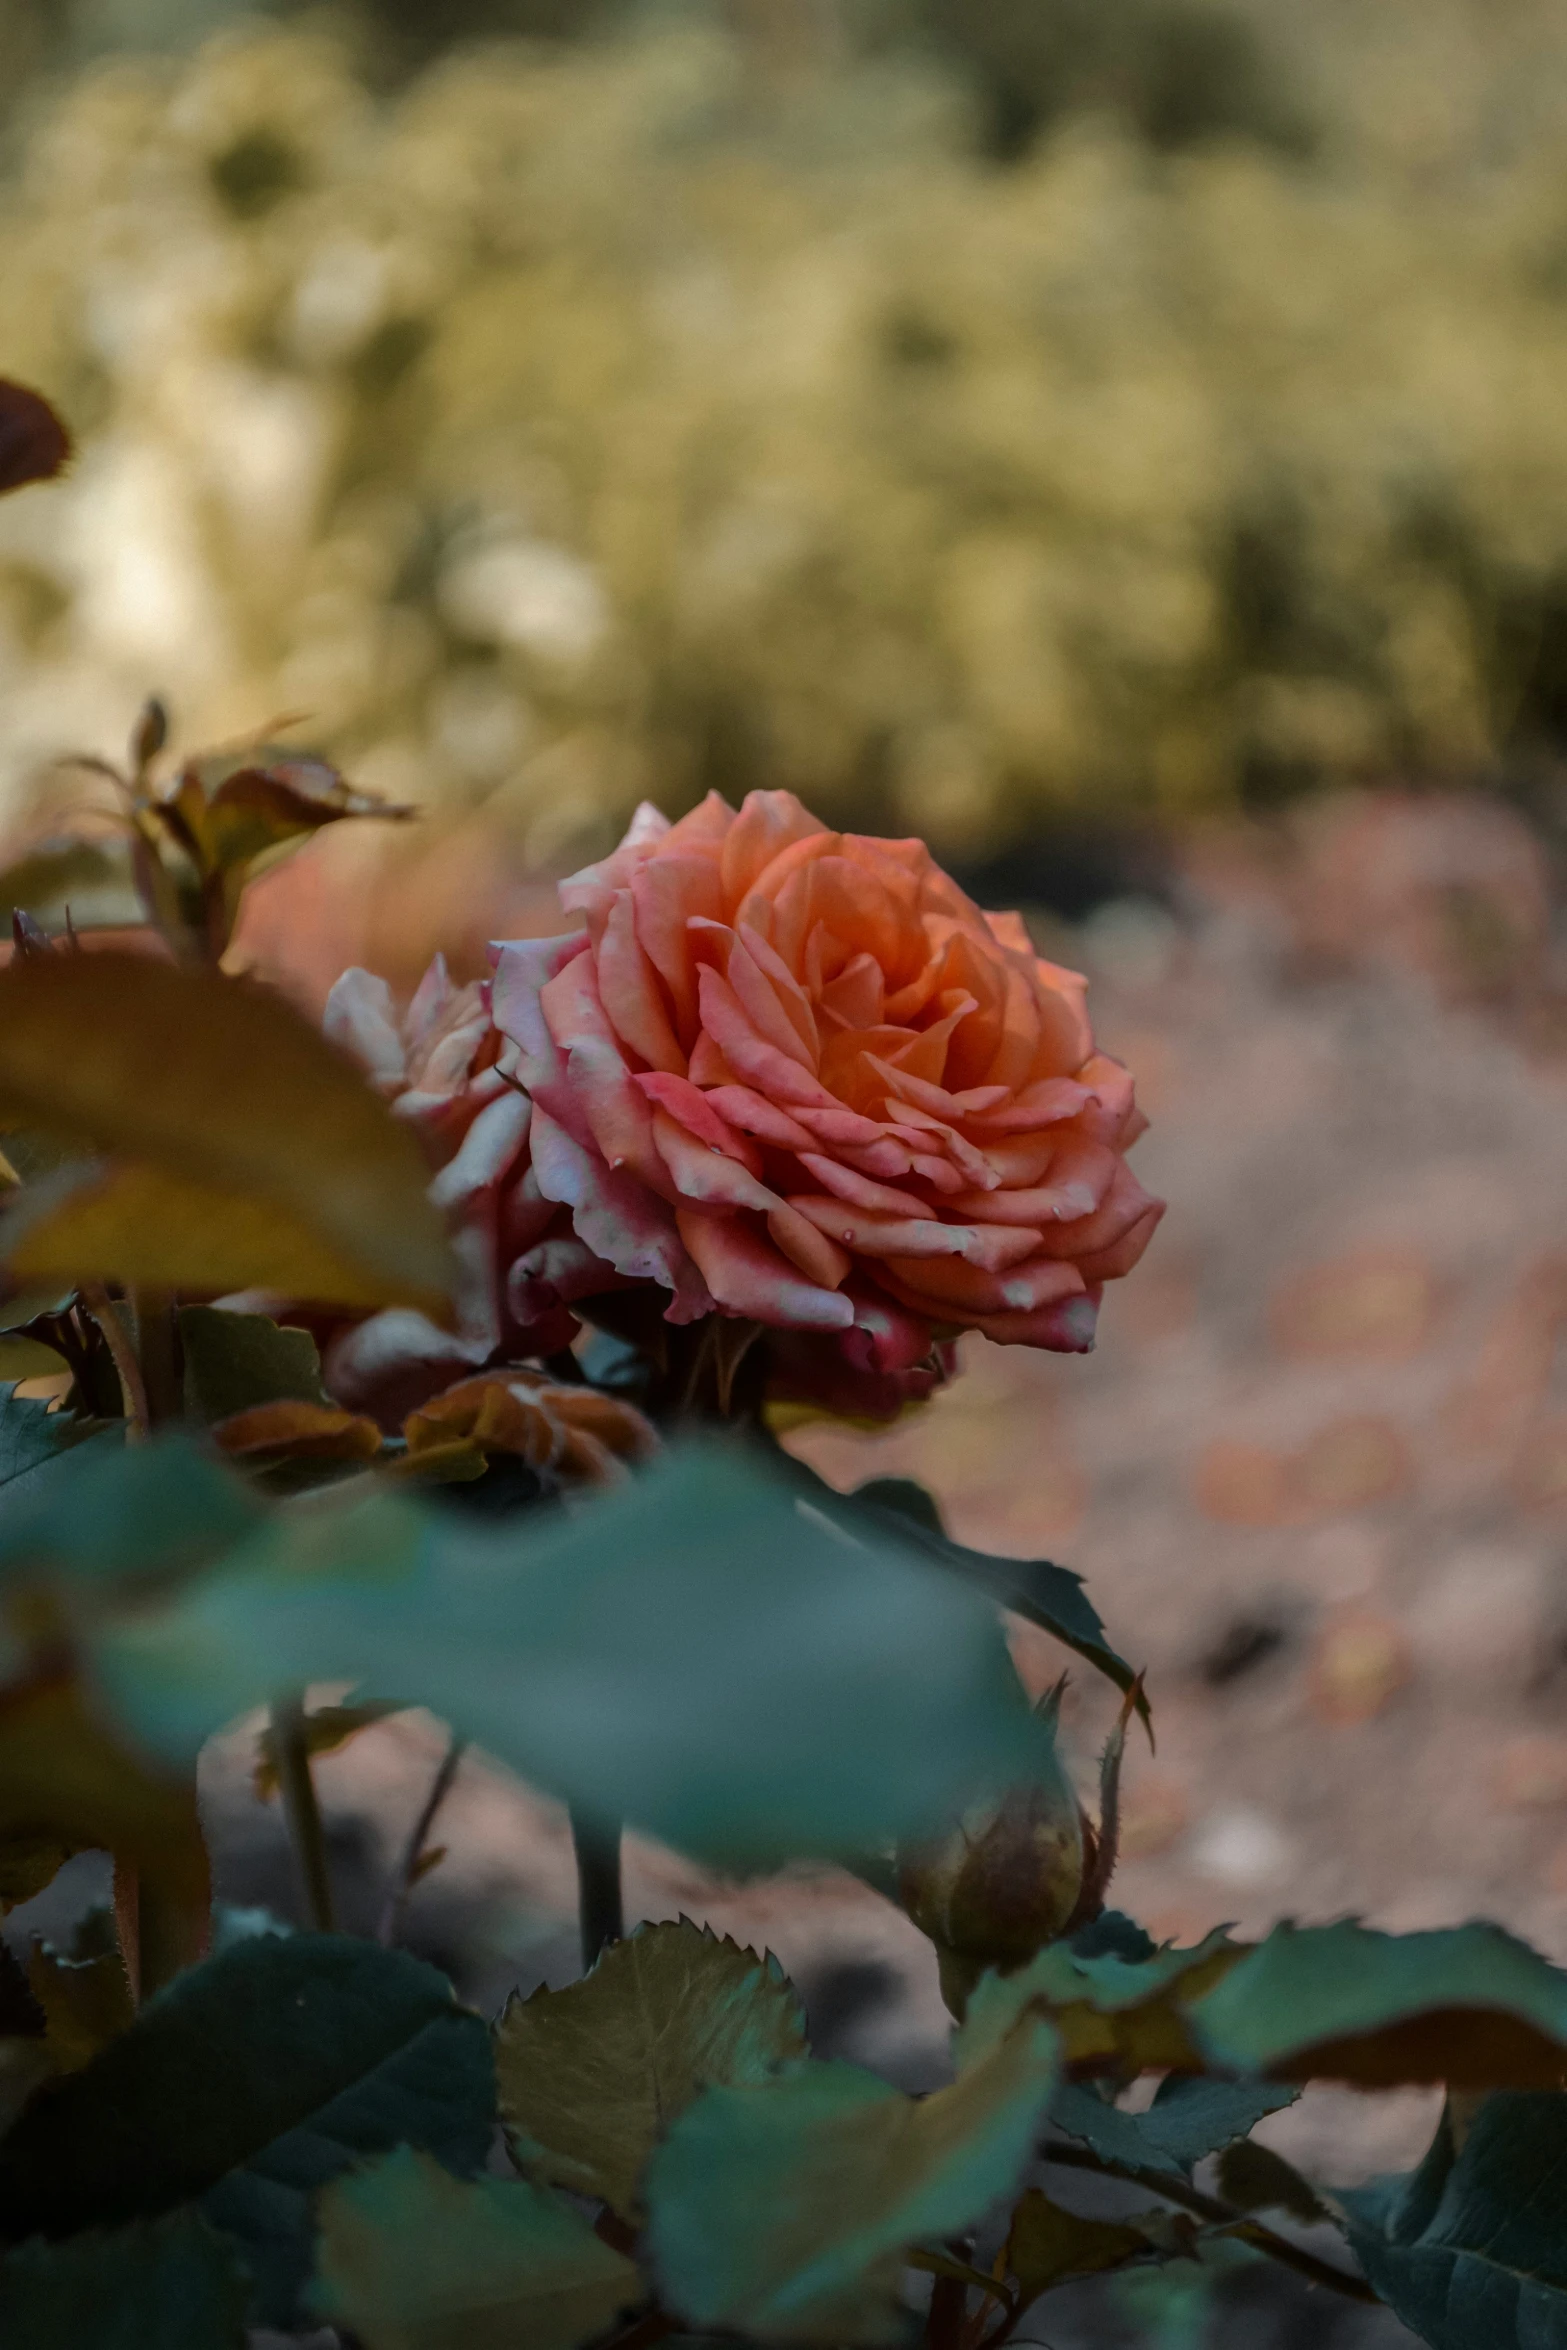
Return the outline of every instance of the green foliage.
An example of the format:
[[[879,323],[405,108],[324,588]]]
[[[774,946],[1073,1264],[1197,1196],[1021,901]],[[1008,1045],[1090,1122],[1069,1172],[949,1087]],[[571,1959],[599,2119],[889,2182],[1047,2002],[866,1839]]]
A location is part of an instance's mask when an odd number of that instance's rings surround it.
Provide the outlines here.
[[[1484,2100],[1460,2138],[1449,2111],[1425,2160],[1414,2173],[1341,2198],[1350,2213],[1350,2239],[1373,2286],[1431,2350],[1561,2350],[1567,2343],[1567,2095],[1498,2094]]]
[[[268,1317],[187,1305],[178,1310],[178,1325],[183,1357],[184,1407],[188,1417],[199,1424],[212,1424],[258,1404],[285,1400],[325,1403],[320,1361],[315,1342],[306,1330],[280,1327]]]
[[[404,2143],[417,2145],[464,2171],[479,2168],[489,2147],[494,2096],[488,2038],[480,2019],[456,2007],[444,1978],[408,1955],[345,1939],[259,1936],[183,1976],[143,2009],[133,2028],[27,2108],[0,2145],[0,2204],[9,2234],[61,2236],[163,2214],[199,2200],[209,2220],[242,2247],[268,2323],[289,2323],[310,2267],[312,2193],[356,2160]]]
[[[1052,2124],[1120,2170],[1188,2176],[1197,2162],[1243,2138],[1265,2115],[1292,2104],[1299,2091],[1292,2088],[1170,2075],[1161,2085],[1151,2106],[1143,2113],[1124,2112],[1090,2086],[1065,2081],[1058,2089],[1050,2107]]]
[[[220,1570],[174,1594],[165,1607],[99,1628],[92,1649],[96,1681],[129,1731],[174,1764],[189,1764],[208,1735],[275,1690],[319,1680],[352,1680],[361,1696],[424,1703],[543,1787],[719,1862],[758,1865],[805,1853],[852,1853],[929,1826],[967,1792],[1025,1775],[1041,1734],[1019,1693],[992,1611],[890,1539],[873,1547],[839,1542],[801,1516],[792,1488],[733,1449],[710,1445],[673,1453],[630,1487],[519,1537],[387,1494],[346,1507],[326,1500],[275,1513]]]
[[[607,2328],[618,2313],[644,2297],[634,2262],[604,2242],[571,2204],[533,2185],[488,2178],[461,2184],[433,2160],[406,2147],[334,2183],[322,2198],[317,2310],[350,2327],[369,2350],[515,2350],[567,2350]]]
[[[545,1988],[509,2005],[495,2032],[500,2111],[531,2174],[602,2200],[628,2221],[638,2217],[641,2171],[665,2130],[706,2086],[754,2087],[805,2053],[804,2020],[797,1999],[776,1964],[685,1920],[642,1927],[603,1954],[583,1981],[555,1992]]]
[[[1016,2280],[1019,2306],[1026,2308],[1053,2286],[1075,2277],[1104,2273],[1171,2246],[1172,2232],[1167,2215],[1157,2210],[1112,2223],[1064,2210],[1039,2189],[1029,2189],[1015,2207],[1005,2249],[1006,2266]]]
[[[88,2232],[62,2243],[31,2242],[0,2260],[0,2338],[9,2350],[186,2350],[245,2350],[249,2281],[229,2245],[197,2215],[186,2211],[157,2222],[106,2233]]]
[[[824,1486],[817,1503],[851,1524],[860,1521],[876,1527],[894,1520],[901,1535],[938,1561],[985,1590],[1004,1607],[1038,1625],[1098,1668],[1126,1693],[1134,1686],[1135,1670],[1109,1645],[1100,1619],[1084,1593],[1082,1577],[1047,1560],[1020,1560],[977,1552],[952,1540],[946,1533],[935,1499],[914,1481],[898,1478],[871,1480],[844,1498]],[[1139,1692],[1138,1712],[1147,1721],[1148,1705]]]
[[[901,2330],[893,2297],[904,2255],[925,2237],[945,2238],[978,2218],[1013,2186],[1030,2152],[1055,2074],[1056,2043],[1047,2027],[1026,2026],[951,2087],[916,2101],[850,2064],[807,2063],[764,2086],[709,2089],[678,2118],[648,2168],[649,2243],[662,2292],[694,2325],[741,2331],[765,2341],[875,2343],[895,2340]]]
[[[1189,2008],[1190,2029],[1207,2060],[1220,2067],[1296,2080],[1330,2077],[1368,2088],[1444,2080],[1453,2089],[1554,2087],[1567,2073],[1567,1974],[1494,1925],[1473,1924],[1450,1930],[1393,1937],[1349,1922],[1318,1928],[1278,1927]]]

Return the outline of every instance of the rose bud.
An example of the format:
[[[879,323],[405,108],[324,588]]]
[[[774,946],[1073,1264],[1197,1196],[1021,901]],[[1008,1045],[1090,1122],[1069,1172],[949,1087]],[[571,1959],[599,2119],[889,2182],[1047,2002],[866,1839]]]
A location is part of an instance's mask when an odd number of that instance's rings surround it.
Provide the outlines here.
[[[1076,1931],[1101,1913],[1118,1852],[1120,1771],[1129,1719],[1144,1703],[1141,1675],[1132,1684],[1100,1761],[1100,1822],[1089,1819],[1059,1759],[1053,1737],[1065,1680],[1048,1692],[1036,1710],[1053,1736],[1037,1776],[1008,1790],[1000,1800],[972,1807],[940,1838],[901,1849],[897,1857],[899,1892],[908,1915],[937,1948],[943,1998],[960,2021],[972,1988],[987,1969],[1009,1972],[1025,1964],[1045,1943]]]
[[[970,1989],[988,1967],[1009,1971],[1025,1963],[1046,1942],[1059,1936],[1079,1912],[1087,1858],[1082,1809],[1052,1746],[1046,1766],[1034,1781],[1009,1789],[1000,1801],[972,1807],[940,1838],[899,1851],[899,1890],[908,1915],[938,1948],[943,1996],[959,2015]]]

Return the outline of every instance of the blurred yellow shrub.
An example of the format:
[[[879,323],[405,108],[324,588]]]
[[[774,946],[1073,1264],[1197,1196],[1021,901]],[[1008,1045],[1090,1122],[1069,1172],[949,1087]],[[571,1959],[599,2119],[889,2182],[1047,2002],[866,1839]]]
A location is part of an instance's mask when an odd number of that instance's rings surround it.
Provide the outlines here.
[[[1237,141],[1159,154],[1108,115],[1077,114],[1009,170],[977,159],[959,86],[904,59],[767,75],[737,35],[675,29],[554,52],[498,48],[437,65],[392,100],[372,98],[330,41],[288,30],[215,41],[188,63],[101,66],[36,118],[0,207],[0,370],[39,381],[83,431],[72,480],[11,502],[0,526],[0,789],[67,744],[117,748],[144,690],[167,693],[190,740],[300,712],[361,781],[407,796],[494,801],[540,859],[589,849],[631,800],[782,782],[846,821],[926,831],[945,852],[992,850],[1061,801],[1191,810],[1327,775],[1482,771],[1555,739],[1567,708],[1567,20],[1523,8],[1538,37],[1533,71],[1464,85],[1467,15],[1429,11],[1424,45],[1373,36],[1309,157]]]

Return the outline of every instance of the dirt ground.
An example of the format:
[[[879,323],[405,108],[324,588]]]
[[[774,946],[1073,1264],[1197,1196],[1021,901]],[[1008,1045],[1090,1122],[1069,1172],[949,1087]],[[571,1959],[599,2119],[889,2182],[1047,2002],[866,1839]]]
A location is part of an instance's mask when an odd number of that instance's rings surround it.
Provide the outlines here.
[[[1057,1558],[1081,1571],[1116,1643],[1149,1673],[1158,1750],[1132,1749],[1117,1901],[1162,1937],[1355,1914],[1401,1931],[1493,1916],[1567,1962],[1567,1375],[1557,1357],[1567,1310],[1567,1031],[1555,895],[1545,851],[1516,816],[1484,801],[1343,802],[1278,833],[1219,837],[1188,852],[1162,892],[1112,899],[1050,949],[1089,968],[1101,1039],[1132,1064],[1153,1123],[1137,1165],[1171,1211],[1143,1267],[1107,1298],[1097,1353],[1082,1361],[968,1342],[963,1376],[916,1420],[877,1438],[823,1429],[795,1441],[836,1482],[915,1473],[941,1497],[953,1533],[983,1548]],[[939,2077],[946,2029],[926,1948],[901,1915],[832,1871],[747,1887],[719,1886],[670,1855],[635,1847],[626,1888],[632,1915],[692,1914],[777,1951],[806,1988],[820,2043],[918,2086]],[[469,1762],[441,1820],[449,1857],[414,1897],[412,1934],[482,2002],[574,1971],[570,1855],[560,1815],[496,1772]],[[1051,2303],[1051,2343],[1358,2345],[1406,2339],[1396,2326],[1288,2283],[1274,2292],[1242,2278],[1227,2309],[1097,2294]],[[438,1728],[414,1715],[387,1723],[320,1768],[338,1850],[363,1925],[441,1751]],[[1315,2091],[1261,2132],[1320,2179],[1343,2181],[1416,2160],[1433,2121],[1434,2098]],[[277,1818],[250,1795],[242,1740],[213,1755],[206,1786],[229,1895],[289,1910],[293,1893]],[[1112,1694],[1074,1661],[1064,1723],[1085,1786],[1112,1712]],[[1043,1686],[1066,1661],[1047,1638],[1018,1629],[1021,1669]]]

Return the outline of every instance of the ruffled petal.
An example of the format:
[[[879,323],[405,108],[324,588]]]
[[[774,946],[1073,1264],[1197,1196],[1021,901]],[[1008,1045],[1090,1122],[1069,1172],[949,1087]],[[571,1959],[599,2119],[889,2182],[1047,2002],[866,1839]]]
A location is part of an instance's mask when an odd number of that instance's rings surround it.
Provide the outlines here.
[[[726,1310],[780,1328],[848,1329],[854,1325],[853,1301],[804,1277],[776,1246],[741,1216],[691,1207],[677,1211],[680,1236],[717,1302]]]

